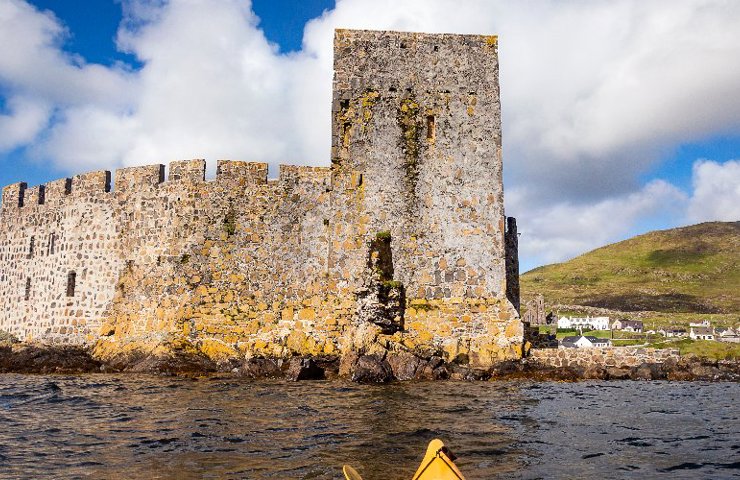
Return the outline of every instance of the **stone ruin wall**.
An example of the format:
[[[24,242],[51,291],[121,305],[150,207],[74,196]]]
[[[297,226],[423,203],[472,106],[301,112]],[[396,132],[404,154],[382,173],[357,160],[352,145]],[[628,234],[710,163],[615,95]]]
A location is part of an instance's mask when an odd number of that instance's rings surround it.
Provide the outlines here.
[[[214,336],[259,329],[246,320],[271,316],[254,314],[268,309],[277,313],[276,322],[312,316],[299,307],[289,316],[289,308],[328,291],[327,263],[330,177],[328,168],[281,166],[280,179],[267,180],[267,163],[219,161],[215,180],[205,181],[205,160],[195,160],[170,163],[168,180],[164,181],[164,165],[118,169],[111,189],[109,172],[95,172],[46,184],[46,197],[41,204],[37,192],[44,188],[25,189],[22,183],[4,188],[1,222],[3,297],[8,299],[0,327],[26,339],[35,338],[47,341],[80,342],[94,340],[101,331],[105,335],[116,333],[130,336],[179,330],[195,334],[194,326]],[[74,295],[67,296],[68,272],[77,273]],[[26,278],[31,278],[30,300],[24,299]],[[315,326],[305,323],[307,331]]]
[[[5,305],[0,327],[23,338],[66,343],[90,343],[102,337],[115,344],[135,339],[185,339],[212,357],[242,355],[334,354],[352,346],[354,331],[377,315],[388,315],[384,342],[392,341],[407,348],[442,347],[450,360],[463,353],[479,364],[521,356],[522,326],[512,301],[507,300],[507,277],[496,37],[415,34],[339,30],[336,34],[331,168],[281,166],[279,179],[267,180],[267,164],[220,161],[214,180],[205,181],[205,161],[172,162],[166,181],[162,165],[128,168],[116,171],[112,184],[109,172],[95,172],[29,189],[20,183],[4,188],[0,225],[0,297]],[[69,272],[77,274],[74,295],[66,296]]]
[[[595,367],[636,367],[645,363],[652,364],[660,364],[672,359],[680,358],[679,351],[675,349],[661,349],[634,347],[607,347],[603,348],[557,348],[531,349],[527,361],[550,367],[580,367],[584,368]]]

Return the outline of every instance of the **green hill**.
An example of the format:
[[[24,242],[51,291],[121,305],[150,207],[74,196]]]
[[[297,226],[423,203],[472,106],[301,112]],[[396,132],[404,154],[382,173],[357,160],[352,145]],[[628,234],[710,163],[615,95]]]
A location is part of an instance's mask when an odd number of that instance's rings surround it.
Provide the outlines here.
[[[631,312],[642,311],[702,313],[740,313],[740,222],[712,222],[674,229],[652,232],[597,249],[566,262],[536,268],[521,276],[522,299],[529,299],[536,293],[542,293],[549,304],[583,305]]]

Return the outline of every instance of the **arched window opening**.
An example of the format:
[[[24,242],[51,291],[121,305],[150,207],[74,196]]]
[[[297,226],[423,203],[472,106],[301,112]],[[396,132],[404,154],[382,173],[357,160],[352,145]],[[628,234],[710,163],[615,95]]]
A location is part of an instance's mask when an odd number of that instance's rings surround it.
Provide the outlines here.
[[[49,250],[49,255],[51,255],[55,253],[56,232],[52,232],[50,236],[49,241],[49,247],[48,252]]]
[[[68,273],[67,280],[67,289],[66,293],[67,297],[74,297],[75,293],[76,283],[76,272],[72,271]]]

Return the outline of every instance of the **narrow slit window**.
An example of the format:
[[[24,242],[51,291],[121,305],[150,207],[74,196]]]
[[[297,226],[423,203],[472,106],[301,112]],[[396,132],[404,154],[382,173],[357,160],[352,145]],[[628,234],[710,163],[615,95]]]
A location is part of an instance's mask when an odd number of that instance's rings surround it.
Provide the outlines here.
[[[32,258],[33,254],[34,254],[35,240],[35,236],[31,236],[29,244],[29,248],[27,256],[27,258]]]
[[[54,254],[55,252],[56,233],[52,232],[50,236],[49,243],[49,248],[48,250],[50,255]]]
[[[66,293],[67,297],[74,297],[75,293],[76,283],[76,272],[73,271],[68,273],[67,280],[67,289]]]
[[[30,300],[31,288],[31,278],[27,276],[25,287],[25,293],[24,297],[26,301]]]
[[[436,126],[435,119],[434,115],[428,115],[426,118],[426,125],[427,129],[426,136],[430,142],[434,142],[436,135]]]

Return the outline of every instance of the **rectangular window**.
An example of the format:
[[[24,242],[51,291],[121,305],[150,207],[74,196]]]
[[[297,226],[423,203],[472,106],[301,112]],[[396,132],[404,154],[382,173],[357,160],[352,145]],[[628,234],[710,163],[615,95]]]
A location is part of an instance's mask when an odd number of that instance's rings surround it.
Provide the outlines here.
[[[28,276],[26,280],[25,291],[25,299],[26,301],[30,300],[31,288],[31,278],[29,277]]]
[[[426,118],[426,125],[427,129],[426,136],[427,140],[433,143],[435,140],[436,134],[436,130],[435,117],[432,115],[428,115]]]
[[[67,289],[66,293],[67,297],[74,297],[75,293],[76,281],[76,272],[72,271],[68,273],[67,282]]]

